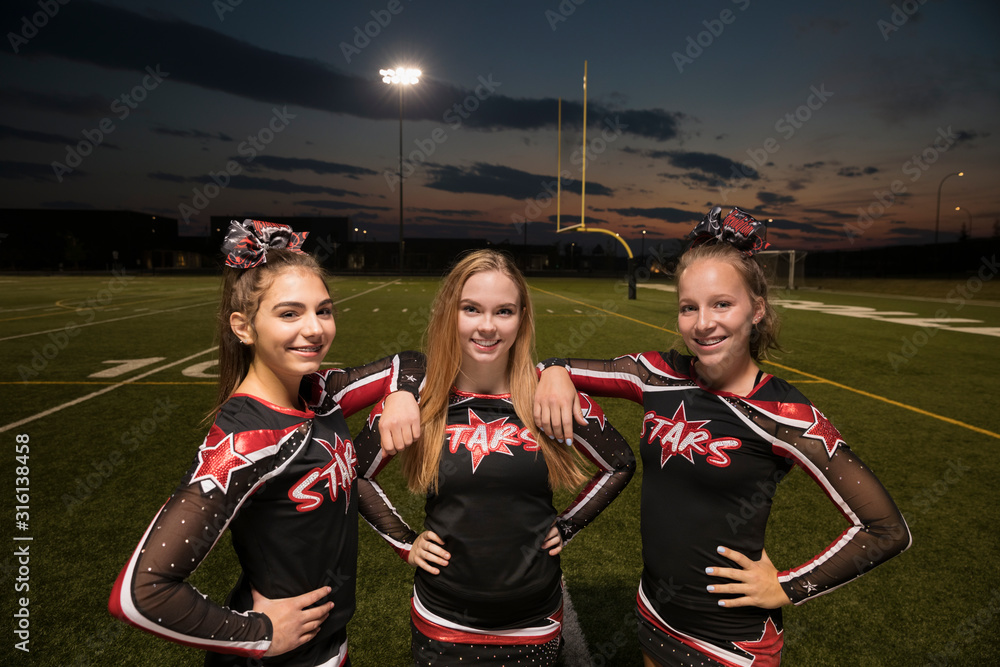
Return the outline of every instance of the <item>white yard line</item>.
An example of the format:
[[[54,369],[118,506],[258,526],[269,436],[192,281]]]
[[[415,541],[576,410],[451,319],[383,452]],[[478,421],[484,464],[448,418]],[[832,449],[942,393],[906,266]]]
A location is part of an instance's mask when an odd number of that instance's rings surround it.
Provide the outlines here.
[[[25,424],[60,411],[111,391],[177,365],[184,363],[215,350],[214,346],[181,359],[170,363],[94,392],[36,414],[0,427],[0,433],[17,428]],[[346,297],[335,302],[337,304],[368,293],[397,282],[398,279],[374,288]],[[138,316],[130,316],[123,318],[117,318],[118,320],[127,319]],[[184,306],[186,308],[195,306]]]

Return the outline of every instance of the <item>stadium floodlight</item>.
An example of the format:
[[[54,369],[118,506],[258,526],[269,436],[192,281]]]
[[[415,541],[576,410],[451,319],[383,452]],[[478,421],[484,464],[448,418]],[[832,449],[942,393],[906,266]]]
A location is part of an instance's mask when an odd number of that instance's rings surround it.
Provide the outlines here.
[[[382,69],[378,72],[382,77],[383,82],[390,85],[397,85],[399,90],[399,201],[399,271],[403,273],[404,259],[404,237],[403,177],[403,90],[405,86],[417,84],[422,73],[419,69],[400,67],[395,68]]]
[[[950,176],[956,176],[963,177],[965,173],[961,171],[948,174],[943,177],[939,185],[937,199],[935,230],[934,243],[937,244],[938,240],[940,213],[941,191],[944,183]]]

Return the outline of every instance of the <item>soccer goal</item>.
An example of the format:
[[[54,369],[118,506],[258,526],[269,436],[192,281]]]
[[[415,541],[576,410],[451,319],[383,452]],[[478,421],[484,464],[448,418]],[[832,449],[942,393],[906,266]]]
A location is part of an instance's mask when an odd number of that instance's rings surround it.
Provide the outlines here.
[[[763,268],[769,283],[772,287],[791,290],[805,287],[804,271],[805,259],[808,253],[804,251],[788,250],[765,250],[754,255]]]

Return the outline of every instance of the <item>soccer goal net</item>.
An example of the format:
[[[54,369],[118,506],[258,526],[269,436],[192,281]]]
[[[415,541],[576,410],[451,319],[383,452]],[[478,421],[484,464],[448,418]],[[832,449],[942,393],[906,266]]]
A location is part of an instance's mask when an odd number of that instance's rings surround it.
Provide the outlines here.
[[[755,256],[762,267],[769,282],[772,287],[791,290],[805,286],[804,268],[807,252],[799,250],[767,250],[758,252]]]

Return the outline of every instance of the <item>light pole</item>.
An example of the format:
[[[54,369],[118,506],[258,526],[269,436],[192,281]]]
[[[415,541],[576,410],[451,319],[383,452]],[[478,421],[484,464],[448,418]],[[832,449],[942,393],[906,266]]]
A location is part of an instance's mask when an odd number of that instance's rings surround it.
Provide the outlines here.
[[[935,232],[934,243],[937,244],[938,242],[940,211],[941,190],[945,181],[952,176],[957,176],[961,177],[964,176],[964,172],[954,172],[943,177],[939,185],[937,197]]]
[[[964,209],[960,206],[956,206],[955,211],[962,210],[967,214],[968,218],[968,239],[972,240],[972,219],[971,212],[966,208]]]
[[[641,246],[640,259],[644,259],[644,246],[647,230],[643,228],[642,233],[641,242]]]
[[[380,69],[380,74],[384,83],[398,86],[399,92],[399,208],[399,271],[403,273],[404,259],[404,243],[403,228],[404,224],[403,203],[403,89],[405,85],[413,85],[418,83],[421,73],[420,69],[402,68]]]

